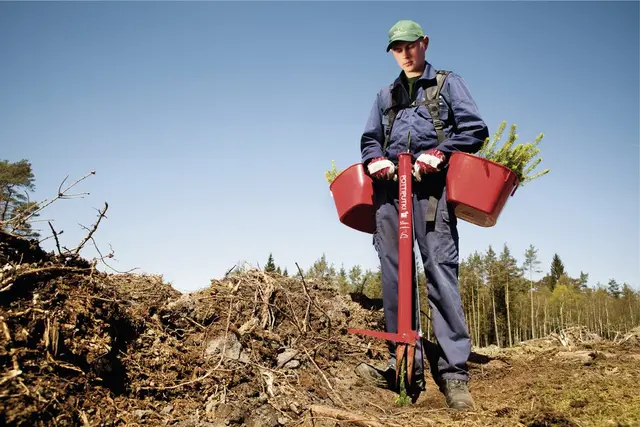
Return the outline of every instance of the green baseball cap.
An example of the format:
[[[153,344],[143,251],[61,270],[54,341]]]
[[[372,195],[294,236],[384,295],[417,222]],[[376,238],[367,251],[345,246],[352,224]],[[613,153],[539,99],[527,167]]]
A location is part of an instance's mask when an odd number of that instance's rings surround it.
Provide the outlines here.
[[[410,20],[399,20],[388,32],[389,40],[386,51],[388,52],[394,42],[399,41],[412,42],[420,38],[425,36],[423,29],[418,23]]]

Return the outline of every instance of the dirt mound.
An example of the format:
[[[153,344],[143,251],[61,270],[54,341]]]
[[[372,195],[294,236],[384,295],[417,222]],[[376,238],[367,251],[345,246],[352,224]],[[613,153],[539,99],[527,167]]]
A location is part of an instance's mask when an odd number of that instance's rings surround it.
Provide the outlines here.
[[[384,349],[381,343],[345,334],[348,327],[382,328],[381,312],[365,310],[322,283],[272,276],[260,271],[252,271],[220,281],[214,280],[208,288],[196,293],[183,295],[164,283],[160,277],[128,274],[110,275],[96,271],[89,263],[77,257],[60,257],[45,253],[23,241],[2,239],[2,297],[0,301],[0,360],[5,369],[1,378],[0,421],[6,425],[27,425],[162,424],[205,425],[221,421],[250,425],[279,425],[299,418],[313,403],[348,408],[335,389],[348,373],[344,363],[355,364],[358,358],[381,357]]]

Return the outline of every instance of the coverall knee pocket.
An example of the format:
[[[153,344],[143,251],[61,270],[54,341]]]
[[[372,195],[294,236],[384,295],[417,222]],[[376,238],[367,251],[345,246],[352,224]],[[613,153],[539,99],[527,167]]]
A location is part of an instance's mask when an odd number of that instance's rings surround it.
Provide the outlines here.
[[[459,250],[457,238],[456,218],[453,209],[444,201],[439,208],[438,217],[436,221],[435,233],[434,234],[437,247],[436,254],[437,262],[441,264],[457,264],[459,261]]]
[[[453,234],[449,233],[444,233],[436,231],[434,234],[434,238],[436,245],[436,259],[438,264],[447,264],[451,265],[458,264],[459,260],[459,255],[458,244]]]
[[[397,247],[397,226],[393,216],[394,214],[392,205],[385,205],[376,209],[375,218],[376,229],[373,234],[373,245],[379,256],[381,256]]]
[[[454,212],[452,207],[446,202],[446,195],[443,194],[442,198],[438,204],[436,218],[434,227],[436,232],[440,233],[449,234],[453,234],[456,229],[457,225],[457,219]]]

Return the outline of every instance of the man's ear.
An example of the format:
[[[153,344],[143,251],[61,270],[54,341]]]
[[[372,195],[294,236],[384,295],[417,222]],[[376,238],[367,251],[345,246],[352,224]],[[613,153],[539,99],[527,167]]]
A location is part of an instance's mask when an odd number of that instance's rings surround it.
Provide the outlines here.
[[[424,36],[423,39],[424,46],[425,50],[428,48],[429,42],[429,38],[428,36]]]

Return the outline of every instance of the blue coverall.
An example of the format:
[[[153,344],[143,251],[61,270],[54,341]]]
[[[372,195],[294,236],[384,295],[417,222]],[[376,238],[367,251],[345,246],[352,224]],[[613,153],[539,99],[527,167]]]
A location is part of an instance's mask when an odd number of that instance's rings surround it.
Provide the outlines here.
[[[440,350],[432,369],[436,381],[447,379],[468,379],[467,361],[471,351],[471,342],[462,307],[458,281],[459,265],[459,240],[456,217],[452,208],[446,200],[445,169],[438,173],[424,175],[421,182],[413,181],[413,212],[415,234],[428,282],[427,290],[434,333]],[[393,124],[387,147],[383,152],[385,125],[383,114],[386,108],[391,105],[391,92],[388,86],[379,91],[362,135],[361,142],[362,161],[366,167],[373,158],[384,156],[397,164],[397,154],[409,150],[413,155],[413,162],[422,152],[435,147],[447,156],[456,151],[476,153],[488,136],[488,130],[463,79],[451,71],[441,91],[439,114],[445,125],[445,140],[439,144],[431,116],[425,106],[413,106],[399,111]],[[374,197],[376,208],[376,230],[372,238],[381,263],[383,301],[386,328],[387,332],[397,332],[398,222],[398,182],[374,180]],[[436,70],[426,61],[424,73],[415,84],[416,99],[422,99],[424,88],[435,84]],[[418,347],[416,353],[416,376],[423,375],[422,350]],[[438,201],[435,215],[427,216],[430,197]],[[392,86],[407,85],[406,78],[402,72]],[[395,343],[389,342],[391,364],[395,363]],[[405,97],[401,104],[410,104],[408,90],[400,91]],[[414,327],[417,317],[414,311]]]

